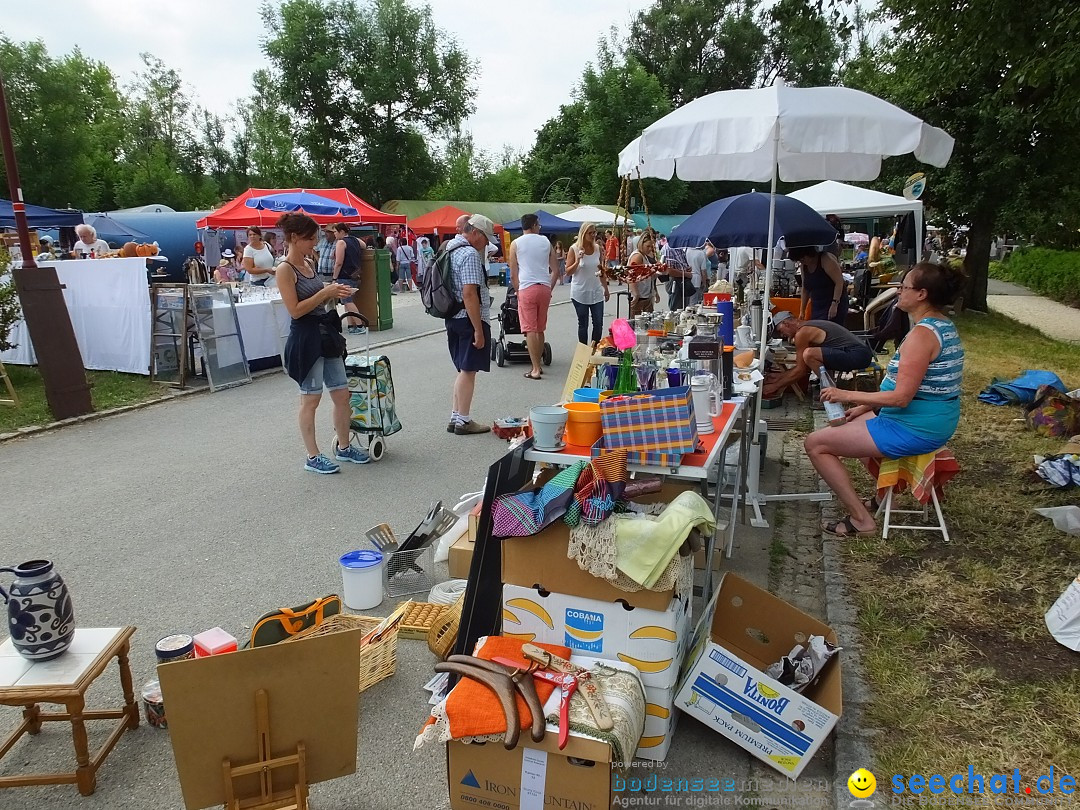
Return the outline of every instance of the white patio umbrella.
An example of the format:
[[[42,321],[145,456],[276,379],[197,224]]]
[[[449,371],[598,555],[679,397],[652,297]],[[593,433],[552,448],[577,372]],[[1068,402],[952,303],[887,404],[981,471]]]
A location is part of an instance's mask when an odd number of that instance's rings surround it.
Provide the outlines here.
[[[580,206],[577,208],[558,214],[559,218],[570,221],[582,223],[585,222],[591,222],[598,225],[611,225],[615,223],[616,215],[608,211],[591,206]]]
[[[933,127],[898,107],[865,92],[845,87],[796,88],[779,81],[769,88],[722,91],[697,98],[653,123],[619,153],[619,175],[691,180],[726,180],[769,181],[775,195],[777,178],[790,182],[813,180],[873,180],[879,175],[883,157],[913,153],[919,161],[940,167],[947,165],[955,140],[943,130]],[[772,262],[766,262],[766,297],[771,286]],[[775,245],[772,209],[770,213],[769,245]],[[767,332],[761,329],[761,357],[765,354]]]

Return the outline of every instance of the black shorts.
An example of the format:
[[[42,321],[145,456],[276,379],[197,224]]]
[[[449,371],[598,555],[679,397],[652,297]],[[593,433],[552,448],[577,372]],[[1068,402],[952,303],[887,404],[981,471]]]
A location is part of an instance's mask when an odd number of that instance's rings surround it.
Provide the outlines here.
[[[445,320],[449,352],[457,370],[474,372],[479,371],[490,371],[491,331],[489,323],[483,322],[483,330],[485,341],[483,348],[478,349],[473,346],[473,325],[468,317],[449,319]]]
[[[840,347],[820,347],[825,367],[830,370],[841,371],[857,371],[869,367],[874,357],[873,353],[868,345],[863,344]]]

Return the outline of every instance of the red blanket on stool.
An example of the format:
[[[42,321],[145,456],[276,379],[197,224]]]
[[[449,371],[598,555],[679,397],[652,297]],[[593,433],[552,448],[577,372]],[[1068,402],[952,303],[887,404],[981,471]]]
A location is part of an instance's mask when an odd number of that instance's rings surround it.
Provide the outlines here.
[[[943,497],[943,486],[960,471],[959,464],[952,452],[947,447],[934,452],[897,459],[884,458],[880,459],[870,458],[868,464],[868,470],[877,480],[877,491],[879,500],[883,499],[886,492],[890,487],[895,487],[895,492],[902,492],[910,486],[913,496],[924,506],[931,501],[931,489],[935,490],[940,501]]]

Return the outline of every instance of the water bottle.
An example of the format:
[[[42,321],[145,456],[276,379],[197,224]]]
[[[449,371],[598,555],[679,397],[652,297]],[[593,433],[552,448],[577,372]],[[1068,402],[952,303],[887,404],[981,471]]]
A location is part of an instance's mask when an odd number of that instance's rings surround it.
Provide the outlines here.
[[[838,426],[846,423],[846,419],[845,410],[842,403],[826,401],[824,405],[827,419],[830,426]],[[824,366],[820,366],[818,374],[821,390],[836,387],[834,382],[826,370]]]

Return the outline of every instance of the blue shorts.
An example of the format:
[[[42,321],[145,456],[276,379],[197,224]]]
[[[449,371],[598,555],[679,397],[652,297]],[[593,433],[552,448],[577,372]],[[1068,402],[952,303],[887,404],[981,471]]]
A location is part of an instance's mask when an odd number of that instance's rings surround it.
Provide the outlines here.
[[[342,276],[335,280],[331,280],[344,285],[352,287],[354,289],[359,289],[360,285],[360,280],[354,278]]]
[[[445,320],[449,351],[457,371],[473,372],[482,371],[486,372],[490,371],[491,349],[491,332],[489,323],[484,322],[482,327],[485,340],[483,348],[478,349],[473,346],[474,333],[472,323],[468,317],[449,319]]]
[[[320,357],[310,369],[307,376],[300,385],[301,394],[310,395],[321,395],[324,387],[330,392],[348,387],[344,363],[340,357],[330,358],[324,358]]]
[[[838,371],[858,371],[866,368],[871,365],[874,357],[872,350],[867,344],[838,347],[819,346],[826,369]]]
[[[935,439],[929,439],[916,435],[900,423],[887,417],[877,416],[866,421],[866,425],[872,439],[883,456],[894,459],[933,452],[944,446],[948,442]]]

